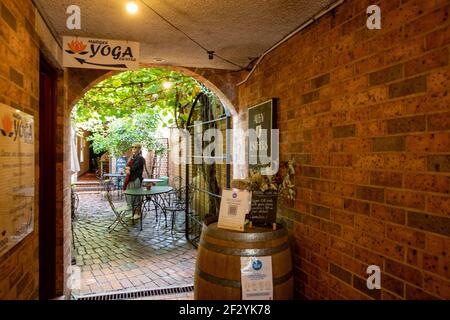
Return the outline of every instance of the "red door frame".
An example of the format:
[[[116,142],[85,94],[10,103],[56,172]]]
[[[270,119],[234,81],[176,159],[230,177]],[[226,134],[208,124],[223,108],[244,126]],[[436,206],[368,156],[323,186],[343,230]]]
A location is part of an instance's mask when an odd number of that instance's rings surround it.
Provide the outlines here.
[[[40,62],[40,79],[39,122],[39,298],[43,300],[53,299],[56,295],[56,185],[56,121],[57,117],[56,102],[56,93],[57,71],[44,59],[41,53]]]

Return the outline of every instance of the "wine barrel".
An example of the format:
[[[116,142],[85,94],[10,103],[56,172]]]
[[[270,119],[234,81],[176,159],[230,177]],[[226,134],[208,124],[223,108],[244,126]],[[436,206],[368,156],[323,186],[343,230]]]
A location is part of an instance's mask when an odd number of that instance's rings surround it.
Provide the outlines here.
[[[246,228],[245,232],[240,232],[217,228],[217,221],[208,225],[204,223],[197,254],[194,284],[194,299],[199,300],[242,300],[241,279],[241,264],[240,257],[272,256],[273,288],[273,300],[287,300],[293,298],[293,278],[291,253],[286,229],[280,226],[275,231],[267,228],[256,227],[251,229]]]

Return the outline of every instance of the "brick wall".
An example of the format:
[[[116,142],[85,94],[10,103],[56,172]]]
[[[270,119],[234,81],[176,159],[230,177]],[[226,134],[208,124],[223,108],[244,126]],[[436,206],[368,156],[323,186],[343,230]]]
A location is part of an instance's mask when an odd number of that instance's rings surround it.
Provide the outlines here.
[[[34,31],[35,13],[30,1],[20,0],[3,0],[0,4],[0,52],[1,56],[0,63],[0,102],[4,103],[27,113],[34,115],[36,124],[35,137],[38,138],[39,92],[39,52],[37,39]],[[39,280],[38,273],[38,210],[35,210],[34,231],[7,253],[0,258],[0,299],[36,299],[38,295],[38,284]],[[36,166],[39,166],[38,145],[37,139],[35,144],[36,152]],[[35,185],[39,187],[39,171],[36,167],[35,176]],[[38,208],[39,193],[36,187],[35,200],[35,208]]]
[[[292,234],[294,251],[296,292],[299,297],[311,299],[450,299],[450,195],[450,97],[448,93],[450,80],[449,56],[450,32],[448,17],[450,3],[446,0],[392,0],[374,1],[382,8],[382,30],[369,30],[365,27],[367,0],[349,0],[269,54],[249,80],[239,88],[240,110],[274,97],[279,98],[280,152],[284,161],[293,157],[297,160],[298,197],[293,205],[282,209],[282,215]],[[382,290],[366,290],[366,267],[372,264],[380,266],[382,273]]]

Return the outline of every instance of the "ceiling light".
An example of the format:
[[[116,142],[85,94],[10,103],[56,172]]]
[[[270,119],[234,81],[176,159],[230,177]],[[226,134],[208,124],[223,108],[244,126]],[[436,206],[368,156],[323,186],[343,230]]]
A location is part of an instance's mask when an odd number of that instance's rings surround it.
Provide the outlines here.
[[[138,9],[138,7],[135,1],[129,1],[126,5],[126,11],[127,9],[128,13],[133,14],[137,13]]]
[[[171,88],[173,84],[170,82],[167,81],[163,83],[163,87],[166,89],[170,89]]]

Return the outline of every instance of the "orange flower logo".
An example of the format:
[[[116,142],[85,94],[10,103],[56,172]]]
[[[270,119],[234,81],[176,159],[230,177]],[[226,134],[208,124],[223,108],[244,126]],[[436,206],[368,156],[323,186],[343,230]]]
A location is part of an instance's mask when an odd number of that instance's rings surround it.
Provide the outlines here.
[[[11,118],[6,115],[5,114],[2,118],[2,127],[4,128],[0,129],[0,130],[4,136],[6,136],[11,137],[13,134],[13,123]]]
[[[64,50],[68,53],[71,54],[75,54],[77,53],[83,55],[89,53],[86,51],[84,51],[86,48],[88,46],[81,41],[75,40],[73,40],[67,44],[70,50]]]

